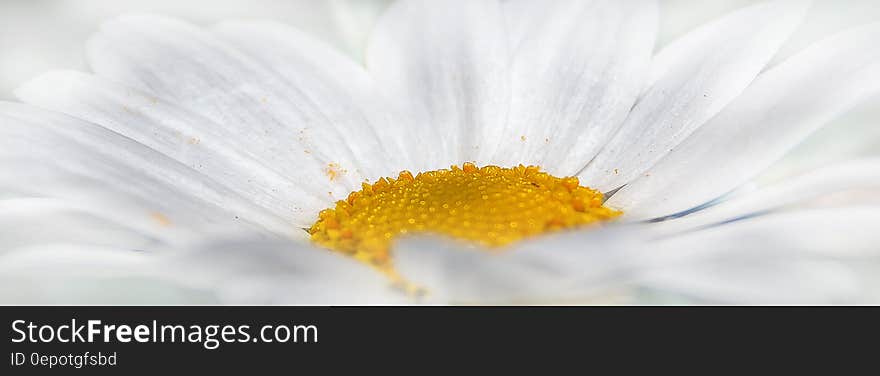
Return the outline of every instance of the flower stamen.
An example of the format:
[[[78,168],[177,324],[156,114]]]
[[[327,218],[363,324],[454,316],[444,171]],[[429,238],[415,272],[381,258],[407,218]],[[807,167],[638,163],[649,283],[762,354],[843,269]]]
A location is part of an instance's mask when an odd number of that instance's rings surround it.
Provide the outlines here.
[[[357,259],[377,267],[395,277],[389,250],[394,240],[407,234],[424,233],[445,235],[464,240],[489,248],[498,248],[523,239],[550,232],[596,224],[619,216],[621,212],[603,206],[603,193],[579,185],[577,177],[559,178],[541,171],[538,167],[521,165],[511,168],[492,166],[478,167],[471,163],[465,163],[462,167],[454,166],[448,169],[420,173],[414,177],[409,171],[402,171],[397,178],[383,178],[372,184],[363,183],[361,191],[352,192],[346,200],[338,201],[334,208],[321,211],[318,219],[310,229],[311,240],[321,246],[351,255]]]

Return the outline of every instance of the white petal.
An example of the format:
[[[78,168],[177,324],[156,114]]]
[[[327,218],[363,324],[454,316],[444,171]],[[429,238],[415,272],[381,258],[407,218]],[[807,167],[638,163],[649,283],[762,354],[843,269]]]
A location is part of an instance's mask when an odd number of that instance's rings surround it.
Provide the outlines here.
[[[128,16],[104,24],[100,32],[90,40],[88,47],[89,62],[98,75],[138,88],[198,113],[221,125],[221,131],[259,157],[262,164],[275,168],[284,175],[307,186],[321,186],[314,194],[329,194],[336,198],[343,198],[355,188],[359,188],[364,178],[378,173],[368,170],[376,166],[382,151],[376,136],[366,124],[353,128],[345,128],[350,123],[339,123],[332,108],[321,107],[327,102],[315,102],[306,88],[298,88],[205,31],[177,21],[151,16]]]
[[[0,304],[38,303],[43,304],[176,304],[218,303],[223,304],[396,304],[409,303],[406,295],[392,288],[390,280],[381,273],[348,257],[289,241],[267,241],[245,237],[221,242],[214,241],[194,248],[159,254],[83,245],[57,245],[23,248],[0,255]]]
[[[508,51],[500,4],[494,0],[401,0],[392,5],[379,22],[368,46],[367,66],[382,86],[389,88],[392,95],[413,112],[414,119],[410,132],[421,136],[419,143],[420,150],[435,167],[446,167],[451,164],[479,158],[487,152],[482,143],[497,140],[499,131],[503,130],[508,107],[509,89],[507,73]]]
[[[657,23],[656,4],[652,1],[570,1],[548,2],[519,2],[519,14],[528,14],[532,23],[515,26],[528,28],[513,55],[511,71],[512,96],[508,128],[500,137],[501,148],[492,163],[508,166],[521,163],[541,165],[554,174],[575,175],[600,150],[627,115],[642,88],[653,49]],[[509,23],[525,23],[512,19]]]
[[[252,152],[221,131],[222,127],[208,119],[186,111],[144,92],[112,83],[100,78],[76,72],[50,72],[29,82],[16,91],[16,95],[24,101],[90,121],[139,142],[176,160],[207,176],[294,226],[305,227],[315,220],[315,213],[333,203],[325,193],[317,196],[310,193],[324,188],[316,185],[309,189],[302,189],[310,182],[298,182],[283,176],[257,161]]]
[[[363,62],[365,46],[367,42],[370,32],[383,11],[388,7],[392,0],[359,0],[355,1],[345,0],[330,0],[328,1],[334,20],[335,28],[338,29],[337,33],[341,34],[346,50],[359,62]],[[316,2],[310,1],[310,5]]]
[[[660,222],[653,225],[669,232],[679,232],[741,219],[752,216],[764,214],[779,209],[794,205],[802,205],[819,204],[836,194],[872,191],[880,190],[880,159],[866,159],[846,162],[819,169],[749,192],[736,195],[715,205],[680,218]]]
[[[186,304],[215,304],[219,302],[208,292],[194,290],[154,276],[149,270],[153,256],[145,253],[128,251],[124,249],[98,247],[94,246],[53,245],[19,249],[14,252],[0,256],[0,304]]]
[[[169,255],[158,263],[162,266],[160,274],[172,281],[197,289],[211,290],[224,304],[385,304],[406,302],[406,294],[392,288],[391,281],[383,274],[375,269],[346,256],[325,250],[287,241],[269,242],[244,238],[236,240],[209,243],[194,250]]]
[[[759,183],[768,183],[778,181],[800,173],[856,158],[872,157],[880,155],[880,127],[876,127],[876,121],[880,116],[880,96],[874,95],[860,103],[846,113],[834,119],[810,135],[778,161],[769,167],[753,180]]]
[[[394,304],[408,303],[406,295],[392,288],[391,282],[385,275],[353,259],[326,251],[287,241],[270,241],[246,239],[206,244],[193,249],[179,249],[162,255],[83,245],[62,245],[21,248],[0,256],[0,304],[90,304],[189,304],[208,303],[231,304]]]
[[[880,25],[875,24],[848,31],[826,39],[765,73],[739,98],[719,115],[697,131],[645,175],[614,194],[607,203],[612,206],[625,209],[631,218],[652,218],[675,214],[710,201],[734,189],[759,173],[821,126],[880,89],[880,49],[873,48],[880,35]]]
[[[31,197],[48,197],[67,200],[99,210],[107,217],[127,226],[150,231],[154,235],[182,241],[193,240],[216,231],[230,231],[236,228],[267,229],[281,233],[292,233],[289,225],[194,170],[145,146],[99,126],[66,116],[36,109],[26,105],[0,102],[0,135],[4,140],[4,148],[0,150],[0,189]]]
[[[0,253],[8,252],[18,248],[38,245],[71,243],[132,250],[161,249],[167,246],[158,238],[150,236],[142,230],[130,227],[107,218],[99,211],[64,200],[41,198],[0,199]]]
[[[334,125],[342,129],[356,129],[364,125],[370,126],[374,134],[381,135],[379,141],[385,151],[381,156],[375,156],[376,161],[382,161],[382,166],[375,168],[385,174],[381,176],[368,176],[371,180],[407,169],[421,169],[428,166],[413,166],[411,161],[419,152],[410,141],[412,137],[407,122],[394,114],[387,100],[382,97],[373,79],[363,66],[325,44],[282,23],[268,22],[224,22],[214,28],[218,35],[269,69],[283,77],[297,87],[308,92],[310,98],[326,111],[332,111],[333,120],[342,124]]]
[[[880,281],[876,276],[880,258],[876,245],[880,238],[880,213],[875,206],[766,215],[673,237],[654,230],[650,224],[634,225],[571,233],[539,239],[512,247],[501,254],[491,254],[457,244],[416,239],[403,241],[395,251],[395,262],[402,275],[427,286],[433,303],[586,303],[611,295],[630,295],[639,289],[669,291],[708,302],[769,303],[847,303],[880,301]]]
[[[535,0],[502,0],[501,5],[508,37],[508,44],[511,52],[518,50],[519,46],[530,32],[536,27],[558,8],[555,4],[549,4],[552,6],[535,7]]]
[[[799,23],[807,8],[802,1],[781,0],[753,6],[740,10],[689,33],[660,52],[653,63],[651,85],[640,99],[620,129],[579,175],[582,182],[606,192],[624,185],[648,169],[740,94],[760,72]]]
[[[763,304],[799,303],[818,304],[841,303],[875,303],[880,301],[880,280],[877,276],[880,268],[880,250],[876,245],[880,239],[880,210],[876,207],[808,211],[764,216],[712,228],[662,242],[653,250],[657,256],[667,258],[662,268],[646,269],[639,277],[639,283],[650,288],[676,292],[683,296],[700,299],[705,302]]]
[[[400,242],[394,250],[395,266],[405,278],[427,288],[429,301],[436,303],[558,303],[564,301],[584,302],[602,295],[631,279],[631,274],[639,264],[639,258],[627,258],[631,253],[643,246],[649,229],[644,226],[629,226],[625,228],[578,232],[542,238],[513,246],[499,254],[489,253],[482,249],[461,244],[431,239],[407,239]]]

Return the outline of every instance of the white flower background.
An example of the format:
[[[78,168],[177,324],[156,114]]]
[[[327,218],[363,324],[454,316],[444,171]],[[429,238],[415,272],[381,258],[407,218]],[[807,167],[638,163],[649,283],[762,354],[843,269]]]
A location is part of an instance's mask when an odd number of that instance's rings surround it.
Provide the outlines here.
[[[880,299],[880,246],[875,243],[880,224],[864,221],[879,217],[863,203],[880,204],[880,187],[868,184],[861,188],[798,203],[805,207],[815,206],[817,218],[835,211],[852,211],[853,223],[833,222],[804,233],[787,233],[798,225],[773,216],[740,224],[744,228],[761,228],[758,245],[730,244],[728,234],[707,231],[679,241],[662,242],[656,249],[635,249],[622,242],[607,242],[608,233],[570,234],[541,243],[525,244],[522,248],[553,248],[553,241],[619,246],[620,250],[603,248],[581,280],[543,279],[524,269],[519,280],[519,261],[497,262],[478,254],[438,258],[435,262],[457,270],[455,276],[494,275],[503,277],[449,281],[449,275],[430,265],[434,252],[427,248],[416,262],[402,256],[401,263],[419,263],[411,267],[428,285],[445,286],[432,297],[436,303],[459,302],[517,303],[520,296],[541,296],[547,289],[561,292],[545,303],[875,303]],[[0,303],[410,303],[369,287],[352,294],[352,286],[375,286],[375,274],[356,265],[338,266],[334,259],[312,256],[304,249],[291,249],[291,257],[279,256],[277,249],[287,247],[286,243],[261,242],[252,250],[252,266],[236,252],[250,244],[246,239],[229,241],[173,256],[167,274],[184,273],[191,276],[187,283],[140,273],[141,255],[112,252],[67,250],[53,245],[21,255],[0,253]],[[174,0],[85,0],[59,1],[37,0],[0,0],[0,100],[15,100],[11,91],[39,74],[60,68],[87,71],[83,46],[101,23],[118,15],[135,12],[160,13],[204,26],[228,19],[270,19],[287,23],[329,42],[359,61],[370,29],[388,1]],[[880,96],[874,96],[827,125],[757,179],[749,189],[779,189],[761,197],[776,197],[781,203],[797,201],[797,189],[788,190],[775,184],[790,177],[819,169],[813,176],[832,185],[835,177],[853,171],[876,183],[880,156]],[[826,36],[859,25],[880,21],[880,2],[871,0],[817,1],[801,25],[770,62],[770,67]],[[691,29],[735,9],[757,2],[748,0],[660,0],[659,35],[655,51]],[[690,256],[684,244],[713,242],[718,239],[714,252],[724,256],[681,274],[681,268],[667,270],[654,263],[655,254],[677,254],[682,260]],[[804,251],[794,255],[766,251],[793,238],[802,238]],[[748,212],[749,205],[763,206],[746,198],[724,210]],[[317,278],[312,285],[302,275],[335,275],[346,278]],[[16,217],[0,217],[0,226],[12,224]],[[666,225],[669,229],[688,225],[687,220]],[[846,240],[834,235],[843,230],[849,230]],[[616,267],[605,272],[601,259]],[[828,255],[827,249],[853,253]],[[620,259],[635,260],[620,268]],[[808,222],[812,219],[801,216],[793,220]],[[49,268],[40,261],[52,258]],[[857,200],[858,208],[846,205]],[[724,212],[711,214],[723,218]]]

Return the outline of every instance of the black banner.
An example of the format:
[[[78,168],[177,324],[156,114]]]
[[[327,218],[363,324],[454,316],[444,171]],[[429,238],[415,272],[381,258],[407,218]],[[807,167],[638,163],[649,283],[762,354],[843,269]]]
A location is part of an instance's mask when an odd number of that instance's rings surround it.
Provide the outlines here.
[[[873,344],[880,335],[878,308],[740,307],[2,307],[3,345],[7,374],[42,374],[84,370],[87,374],[133,371],[178,371],[186,369],[207,371],[248,372],[260,369],[339,371],[358,369],[371,373],[407,364],[416,366],[411,371],[426,371],[438,367],[463,367],[479,363],[508,367],[534,362],[549,367],[580,364],[586,370],[599,363],[610,363],[621,369],[648,364],[662,364],[688,360],[764,358],[785,359],[787,352],[792,362],[846,348],[850,356],[874,358],[873,345],[862,346],[858,343]]]

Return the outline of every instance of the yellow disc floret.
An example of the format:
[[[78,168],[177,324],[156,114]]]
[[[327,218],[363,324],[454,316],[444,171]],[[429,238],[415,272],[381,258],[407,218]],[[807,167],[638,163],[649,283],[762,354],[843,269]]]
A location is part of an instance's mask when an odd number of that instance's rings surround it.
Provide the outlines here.
[[[351,193],[346,200],[338,201],[334,208],[321,211],[318,220],[309,230],[312,241],[322,246],[351,255],[360,260],[378,267],[393,275],[389,249],[395,239],[406,234],[425,233],[445,235],[475,243],[488,248],[504,246],[525,238],[554,231],[594,224],[617,217],[621,212],[603,206],[603,193],[579,185],[577,177],[558,178],[540,171],[538,167],[521,165],[513,168],[490,166],[480,168],[466,162],[462,167],[426,172],[414,176],[408,171],[401,172],[397,179],[383,178],[371,185],[364,182],[362,190]]]

